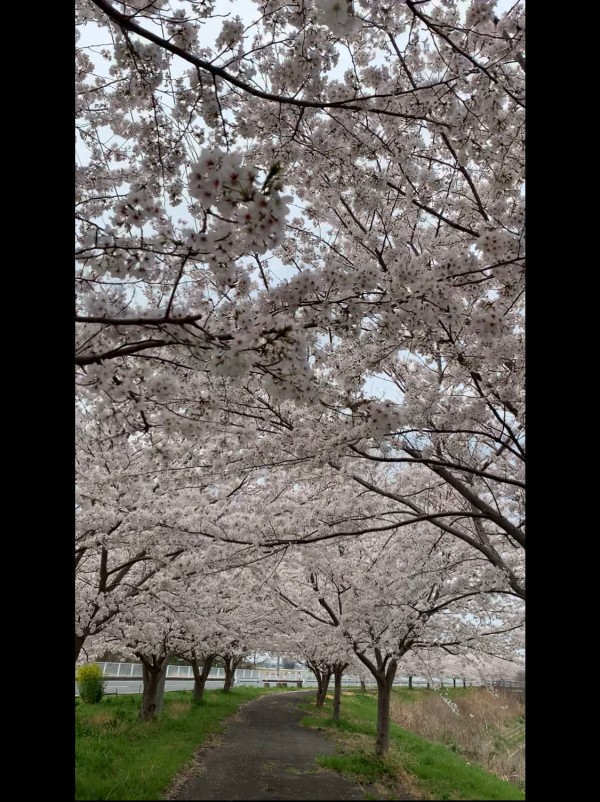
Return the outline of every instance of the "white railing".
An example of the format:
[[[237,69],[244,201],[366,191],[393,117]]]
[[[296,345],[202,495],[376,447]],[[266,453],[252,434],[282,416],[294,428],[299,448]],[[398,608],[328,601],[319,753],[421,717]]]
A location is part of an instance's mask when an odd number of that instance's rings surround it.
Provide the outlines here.
[[[290,670],[286,669],[281,670],[260,668],[254,669],[236,669],[235,676],[235,686],[261,686],[265,681],[287,680],[290,688],[294,689],[298,680],[302,678],[302,687],[310,689],[316,688],[316,679],[309,669]],[[106,694],[141,693],[143,688],[141,663],[126,663],[105,662],[100,663],[106,682]],[[188,665],[171,665],[167,667],[166,691],[183,690],[191,690],[194,685],[192,668]],[[221,688],[226,674],[222,667],[213,667],[208,677],[207,688]],[[343,675],[342,682],[343,687],[358,687],[361,679],[356,675]],[[426,678],[413,676],[412,685],[416,688],[425,688],[428,682]],[[393,684],[397,687],[405,687],[409,684],[407,676],[398,676]],[[429,682],[431,687],[440,688],[443,681],[435,677],[433,683]],[[443,678],[444,687],[452,687],[454,683],[452,678]],[[370,689],[376,688],[375,680],[367,680],[365,686]],[[479,685],[484,683],[468,680],[466,685]],[[456,679],[457,688],[463,685],[462,679]],[[75,695],[78,696],[77,682],[75,684]]]
[[[312,672],[307,669],[281,669],[278,673],[276,669],[260,668],[255,669],[243,668],[238,668],[235,673],[235,684],[240,685],[255,685],[266,681],[287,680],[291,685],[295,684],[298,680],[302,680],[304,685],[316,685],[316,680]],[[103,675],[108,679],[142,679],[142,663],[127,663],[103,662],[99,664],[103,671]],[[168,665],[167,670],[166,680],[193,680],[193,674],[192,667],[188,665]],[[225,670],[221,667],[212,667],[209,676],[209,681],[223,681],[225,677]],[[454,683],[453,678],[433,678],[433,687],[453,687]],[[342,685],[349,686],[357,686],[361,684],[358,676],[345,674],[342,679]],[[414,676],[412,680],[413,687],[426,687],[428,682],[427,678]],[[396,686],[408,686],[409,682],[408,676],[397,676],[394,682]],[[456,678],[457,688],[463,685],[462,679]],[[467,685],[481,684],[467,679]],[[371,679],[365,683],[370,686],[376,684]]]

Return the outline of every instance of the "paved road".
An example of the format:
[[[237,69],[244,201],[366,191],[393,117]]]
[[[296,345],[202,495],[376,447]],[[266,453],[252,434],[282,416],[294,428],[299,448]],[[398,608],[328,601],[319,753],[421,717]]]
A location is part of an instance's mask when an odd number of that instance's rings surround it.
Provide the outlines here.
[[[245,705],[226,727],[221,745],[207,751],[201,762],[203,767],[200,775],[188,781],[178,793],[176,799],[185,800],[365,800],[364,790],[337,773],[321,769],[315,762],[316,755],[335,753],[335,746],[318,732],[300,726],[298,722],[304,714],[298,707],[299,702],[315,694],[310,692],[267,694]]]

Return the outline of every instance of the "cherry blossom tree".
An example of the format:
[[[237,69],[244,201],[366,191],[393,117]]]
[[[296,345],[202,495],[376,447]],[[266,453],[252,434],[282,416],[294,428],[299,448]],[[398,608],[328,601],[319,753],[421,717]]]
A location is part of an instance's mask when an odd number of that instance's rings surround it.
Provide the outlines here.
[[[360,666],[352,650],[340,632],[336,630],[332,632],[329,625],[304,616],[298,616],[297,611],[285,596],[281,596],[281,589],[275,585],[272,592],[284,602],[270,620],[268,634],[271,644],[276,645],[277,649],[289,655],[294,655],[312,671],[317,682],[317,691],[314,704],[321,709],[325,703],[331,679],[334,678],[333,719],[340,721],[342,681],[343,674],[351,667],[352,673],[360,673]],[[285,572],[285,565],[282,561],[278,567],[278,573]]]
[[[522,626],[522,605],[493,584],[497,577],[485,561],[474,562],[471,550],[452,541],[441,545],[434,529],[427,535],[409,530],[403,537],[389,538],[385,545],[371,537],[314,548],[308,557],[305,551],[280,576],[279,595],[296,611],[342,635],[357,657],[372,674],[378,686],[378,713],[376,753],[382,755],[389,749],[389,716],[391,688],[400,662],[407,653],[417,650],[433,669],[434,661],[427,653],[458,653],[463,649],[488,648],[487,641],[494,640],[498,651],[507,648],[506,639],[512,642]]]
[[[76,466],[76,542],[75,551],[76,607],[75,656],[76,662],[88,636],[96,636],[121,612],[136,602],[139,596],[183,554],[184,549],[174,545],[174,539],[165,542],[155,528],[152,510],[158,512],[163,501],[156,482],[146,480],[147,473],[152,474],[154,449],[143,437],[116,437],[90,407],[80,406],[77,433]]]
[[[155,597],[140,599],[125,612],[114,618],[95,641],[95,647],[98,651],[107,644],[118,644],[143,664],[143,689],[139,715],[142,720],[154,719],[162,710],[167,667],[171,659],[182,647],[181,628],[175,614],[163,604],[160,597]]]
[[[339,405],[361,401],[343,397],[359,389],[367,371],[390,375],[402,388],[408,373],[396,356],[406,351],[422,362],[429,393],[441,385],[460,410],[447,409],[454,425],[438,435],[464,434],[455,424],[456,411],[469,427],[469,406],[484,406],[496,426],[479,434],[498,450],[520,452],[522,245],[524,19],[520,3],[495,16],[493,2],[475,2],[463,10],[457,3],[325,4],[256,3],[256,17],[246,24],[239,18],[225,19],[211,49],[202,45],[214,4],[83,0],[77,5],[80,29],[102,31],[103,46],[83,45],[78,49],[80,167],[78,205],[78,364],[83,382],[100,390],[132,395],[140,411],[164,391],[159,377],[146,386],[147,365],[167,368],[173,391],[191,371],[232,375],[254,373],[273,394],[311,403],[319,397],[310,377],[325,336],[330,342],[330,367],[338,371]],[[273,273],[274,258],[296,275],[278,283]],[[362,358],[356,371],[347,364],[359,335]],[[297,199],[298,216],[286,223],[290,200]],[[285,184],[295,194],[288,199],[280,194]],[[458,399],[474,398],[465,410]]]
[[[494,0],[297,1],[258,0],[239,10],[223,0],[77,0],[76,372],[78,386],[76,659],[87,638],[119,637],[144,663],[149,691],[143,710],[153,716],[159,680],[174,649],[189,656],[201,692],[203,671],[215,649],[228,660],[230,682],[236,660],[252,645],[280,637],[279,616],[244,599],[264,600],[265,581],[290,610],[320,625],[304,643],[303,657],[335,675],[338,714],[342,666],[356,659],[376,679],[379,695],[377,752],[387,751],[390,686],[404,655],[417,655],[433,669],[434,655],[482,652],[493,635],[494,651],[510,653],[525,597],[524,218],[524,9],[519,1],[500,12]],[[219,636],[189,599],[195,586],[207,609],[218,609]]]

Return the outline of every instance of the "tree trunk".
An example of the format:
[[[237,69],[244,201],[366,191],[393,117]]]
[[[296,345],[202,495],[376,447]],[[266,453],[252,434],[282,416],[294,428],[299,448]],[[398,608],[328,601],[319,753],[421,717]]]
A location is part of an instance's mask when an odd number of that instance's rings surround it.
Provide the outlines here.
[[[360,686],[361,692],[366,692],[366,685],[364,680],[362,679],[360,679]]]
[[[86,639],[86,635],[79,635],[75,634],[75,663],[78,659]]]
[[[233,676],[234,672],[232,669],[232,663],[231,658],[224,658],[225,675],[225,679],[223,688],[223,692],[228,693],[231,689],[233,685]]]
[[[325,701],[332,673],[331,669],[328,669],[322,673],[321,689],[317,696],[316,706],[320,708],[324,706]]]
[[[453,687],[456,688],[456,678],[453,678]]]
[[[163,706],[165,689],[165,685],[167,673],[168,664],[169,663],[165,662],[164,666],[160,673],[158,684],[156,699],[156,714],[162,713]]]
[[[462,682],[463,684],[463,688],[466,688],[467,686],[466,681],[467,680],[463,678]]]
[[[376,752],[377,756],[384,756],[389,750],[390,703],[391,701],[391,684],[386,677],[381,678],[377,678],[378,695],[377,700],[377,723]]]
[[[225,678],[223,692],[229,693],[234,684],[235,672],[242,659],[242,656],[235,658],[232,656],[224,656]]]
[[[198,702],[203,698],[206,682],[216,655],[212,654],[205,658],[201,670],[196,659],[191,664],[194,677],[194,682],[193,697],[194,701]]]
[[[356,655],[369,670],[376,680],[378,692],[377,699],[377,720],[376,755],[380,757],[386,754],[389,750],[390,705],[391,701],[391,691],[398,667],[398,657],[384,656],[378,647],[374,647],[376,665],[361,652],[355,649]],[[400,656],[409,651],[406,647]]]
[[[307,660],[307,665],[316,677],[317,684],[316,707],[323,707],[327,692],[329,683],[333,669],[334,668],[330,666],[324,669],[318,661]]]
[[[334,666],[334,690],[333,713],[333,718],[336,722],[340,720],[341,693],[342,687],[342,676],[348,664],[346,663],[336,663]]]
[[[146,660],[142,660],[143,672],[143,684],[142,705],[139,713],[139,717],[144,720],[149,720],[155,717],[162,710],[164,694],[164,684],[165,684],[168,661],[166,660],[158,665],[154,665]]]
[[[317,688],[316,705],[319,706],[319,700],[322,695],[322,686],[323,684],[321,675],[319,671],[313,669],[317,682]]]
[[[409,689],[413,689],[413,677],[414,676],[410,675],[408,677],[408,687]]]

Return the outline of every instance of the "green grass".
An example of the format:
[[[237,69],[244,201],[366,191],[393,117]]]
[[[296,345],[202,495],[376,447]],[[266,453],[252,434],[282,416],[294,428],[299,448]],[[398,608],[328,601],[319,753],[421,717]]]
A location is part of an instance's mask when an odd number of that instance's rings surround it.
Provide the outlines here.
[[[138,717],[140,697],[136,695],[125,695],[117,697],[104,697],[100,703],[91,706],[76,699],[76,800],[159,800],[172,780],[191,760],[196,750],[211,733],[219,732],[224,719],[236,712],[240,705],[264,694],[281,690],[246,687],[239,687],[226,694],[221,691],[207,691],[201,704],[192,704],[192,691],[179,691],[166,693],[163,712],[153,721],[141,721]]]
[[[445,745],[431,742],[392,723],[390,727],[390,752],[382,760],[374,755],[376,728],[376,693],[346,693],[342,696],[341,721],[337,723],[331,719],[331,703],[329,699],[323,711],[305,706],[311,713],[301,720],[304,725],[319,728],[332,734],[339,746],[339,754],[319,757],[318,763],[324,767],[345,773],[362,783],[376,783],[388,799],[396,799],[395,791],[399,784],[419,798],[442,800],[523,800],[525,794],[516,786],[464,760]],[[400,693],[426,693],[428,691],[401,689]],[[456,688],[455,693],[466,690]]]

